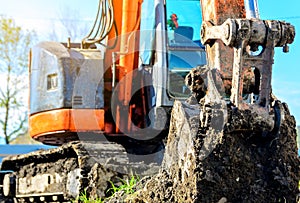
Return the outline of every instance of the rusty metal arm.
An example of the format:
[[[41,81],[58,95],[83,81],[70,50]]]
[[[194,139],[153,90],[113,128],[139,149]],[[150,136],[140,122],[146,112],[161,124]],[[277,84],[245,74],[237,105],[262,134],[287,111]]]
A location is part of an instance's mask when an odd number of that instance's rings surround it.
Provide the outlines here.
[[[227,46],[234,48],[234,62],[232,66],[233,71],[232,76],[231,102],[240,109],[245,107],[242,96],[243,92],[243,76],[245,67],[252,67],[258,69],[260,74],[260,78],[259,99],[256,103],[265,108],[269,108],[271,89],[271,79],[274,51],[274,47],[283,47],[283,52],[288,52],[288,45],[293,42],[295,35],[295,30],[293,26],[286,22],[271,20],[247,19],[228,19],[221,25],[215,26],[208,22],[203,22],[201,30],[201,40],[204,45],[211,45],[217,40],[221,40]],[[256,55],[252,53],[256,51],[260,45],[264,49],[258,54]]]
[[[270,20],[248,19],[227,19],[223,24],[219,26],[215,26],[208,22],[203,22],[201,30],[201,43],[206,44],[212,43],[214,40],[221,39],[225,45],[230,46],[236,47],[242,40],[247,41],[250,46],[256,44],[262,45],[266,44],[270,41],[274,42],[274,47],[283,47],[293,42],[295,35],[295,31],[294,26],[288,23],[282,21]]]

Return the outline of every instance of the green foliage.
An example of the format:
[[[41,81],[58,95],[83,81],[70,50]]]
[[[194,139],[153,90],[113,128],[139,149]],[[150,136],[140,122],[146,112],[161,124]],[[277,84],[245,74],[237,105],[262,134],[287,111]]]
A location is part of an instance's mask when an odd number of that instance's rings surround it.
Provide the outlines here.
[[[139,177],[137,176],[132,175],[130,179],[118,179],[121,181],[121,185],[118,186],[116,185],[111,181],[110,180],[111,188],[106,192],[110,194],[110,196],[106,198],[107,199],[111,198],[115,193],[123,191],[126,194],[131,194],[135,192],[135,188],[134,188],[139,180]],[[86,191],[85,191],[81,193],[79,197],[74,200],[73,202],[92,203],[103,203],[105,199],[98,198],[92,198],[87,195]]]
[[[89,203],[103,203],[104,201],[100,198],[92,198],[88,197],[87,192],[86,194],[86,189],[85,191],[81,193],[79,197],[77,197],[77,199],[72,202],[76,202]]]
[[[131,194],[135,192],[135,190],[134,188],[136,184],[139,180],[139,177],[132,175],[130,179],[121,179],[119,180],[123,183],[119,186],[114,185],[114,183],[110,181],[111,185],[111,187],[108,191],[108,192],[112,192],[112,195],[118,192],[122,191],[126,193],[127,194]]]
[[[33,43],[36,37],[34,32],[26,32],[20,27],[16,25],[13,19],[0,16],[0,78],[1,82],[0,91],[0,134],[3,135],[7,145],[15,137],[26,132],[27,114],[27,95],[23,94],[28,90],[28,71],[27,67],[28,63],[28,56],[31,44]]]

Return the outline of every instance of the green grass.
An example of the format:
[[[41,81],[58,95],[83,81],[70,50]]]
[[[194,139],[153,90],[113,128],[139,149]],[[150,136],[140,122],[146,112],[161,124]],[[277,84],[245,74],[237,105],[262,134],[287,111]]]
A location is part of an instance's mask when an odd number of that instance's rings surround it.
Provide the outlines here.
[[[123,183],[119,186],[114,185],[114,183],[110,181],[111,185],[111,188],[107,191],[112,193],[112,195],[118,192],[123,191],[126,193],[124,194],[131,194],[135,192],[134,188],[136,184],[139,180],[139,177],[132,175],[130,179],[121,179],[119,180]]]
[[[104,201],[100,198],[94,198],[88,197],[87,192],[86,194],[86,189],[85,191],[81,193],[79,197],[76,198],[73,202],[73,203],[77,202],[84,203],[103,203]]]
[[[110,196],[106,198],[107,199],[111,198],[115,193],[122,191],[126,194],[131,194],[135,192],[135,188],[134,188],[136,184],[139,180],[139,177],[132,175],[130,179],[120,179],[121,183],[119,186],[115,185],[112,181],[109,181],[111,185],[111,187],[107,192]],[[103,203],[105,199],[97,198],[93,198],[89,197],[88,196],[86,191],[85,191],[81,193],[79,197],[78,197],[72,202],[91,203]]]

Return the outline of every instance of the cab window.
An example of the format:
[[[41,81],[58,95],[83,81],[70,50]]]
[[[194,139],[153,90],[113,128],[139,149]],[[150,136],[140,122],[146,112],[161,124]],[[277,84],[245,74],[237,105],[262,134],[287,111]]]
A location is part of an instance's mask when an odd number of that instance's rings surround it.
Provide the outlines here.
[[[200,2],[199,0],[166,0],[166,25],[168,41],[167,47],[168,55],[168,91],[169,97],[180,98],[187,98],[191,93],[185,85],[184,79],[192,67],[200,66],[206,64],[206,57],[204,48],[200,41],[200,29],[202,20]]]

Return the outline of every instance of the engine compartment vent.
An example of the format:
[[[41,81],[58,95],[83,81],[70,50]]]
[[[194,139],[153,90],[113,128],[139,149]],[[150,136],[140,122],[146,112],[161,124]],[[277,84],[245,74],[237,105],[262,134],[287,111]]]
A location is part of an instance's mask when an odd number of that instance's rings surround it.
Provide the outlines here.
[[[81,96],[73,96],[73,99],[72,104],[75,105],[83,105],[83,97]]]

